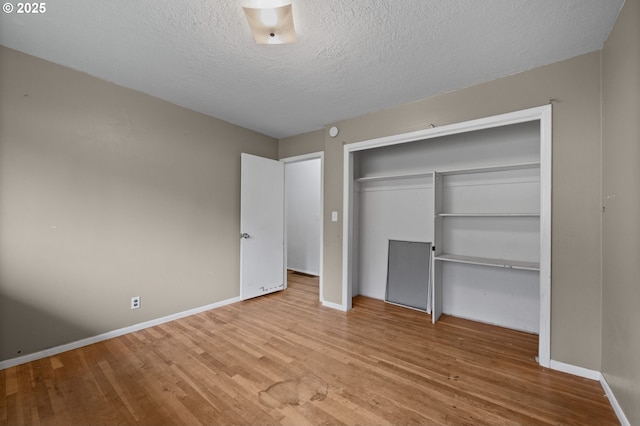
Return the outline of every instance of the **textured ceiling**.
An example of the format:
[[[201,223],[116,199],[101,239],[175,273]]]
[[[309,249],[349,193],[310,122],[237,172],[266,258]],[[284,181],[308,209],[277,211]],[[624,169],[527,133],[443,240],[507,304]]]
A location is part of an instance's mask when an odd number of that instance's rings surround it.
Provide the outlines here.
[[[300,42],[293,45],[255,45],[241,8],[247,0],[113,0],[109,1],[55,0],[46,3],[47,11],[42,15],[0,14],[0,44],[166,100],[278,138],[320,129],[326,124],[541,66],[600,49],[613,25],[624,0],[293,0],[294,19]]]

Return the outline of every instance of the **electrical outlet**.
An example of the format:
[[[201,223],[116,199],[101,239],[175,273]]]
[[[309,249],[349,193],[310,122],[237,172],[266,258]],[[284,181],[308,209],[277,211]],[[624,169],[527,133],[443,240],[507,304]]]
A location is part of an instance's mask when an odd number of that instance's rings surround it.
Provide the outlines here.
[[[139,308],[141,304],[141,300],[140,296],[136,296],[131,298],[131,309],[137,309]]]

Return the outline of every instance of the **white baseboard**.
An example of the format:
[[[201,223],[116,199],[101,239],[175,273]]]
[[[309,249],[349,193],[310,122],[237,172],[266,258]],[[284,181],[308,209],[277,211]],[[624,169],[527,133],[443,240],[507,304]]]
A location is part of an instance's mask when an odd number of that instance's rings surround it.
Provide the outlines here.
[[[341,304],[330,302],[323,300],[322,303],[323,306],[342,311],[347,311],[347,309]]]
[[[631,425],[618,402],[613,392],[609,386],[603,374],[601,374],[600,380],[599,380],[618,418],[622,426],[629,426]]]
[[[551,369],[589,379],[599,381],[605,392],[605,393],[609,400],[616,415],[622,426],[630,426],[630,423],[627,418],[617,400],[614,393],[609,386],[604,376],[600,371],[592,370],[577,366],[557,361],[551,360],[550,365]]]
[[[233,298],[166,316],[101,334],[44,350],[19,357],[6,360],[0,362],[0,370],[23,364],[57,354],[86,346],[106,340],[175,320],[220,307],[241,301],[240,297]]]
[[[585,368],[553,360],[550,360],[550,367],[551,369],[563,372],[577,376],[593,380],[599,381],[601,377],[601,373],[598,371]]]

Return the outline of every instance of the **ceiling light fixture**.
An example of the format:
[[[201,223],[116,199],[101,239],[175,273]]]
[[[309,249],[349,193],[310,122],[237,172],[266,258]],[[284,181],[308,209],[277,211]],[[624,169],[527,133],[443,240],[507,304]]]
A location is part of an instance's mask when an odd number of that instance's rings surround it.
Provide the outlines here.
[[[263,1],[258,7],[242,7],[256,43],[259,44],[280,44],[293,43],[297,42],[297,37],[295,31],[293,20],[292,7],[291,3],[274,5],[273,2],[269,5],[265,5]]]

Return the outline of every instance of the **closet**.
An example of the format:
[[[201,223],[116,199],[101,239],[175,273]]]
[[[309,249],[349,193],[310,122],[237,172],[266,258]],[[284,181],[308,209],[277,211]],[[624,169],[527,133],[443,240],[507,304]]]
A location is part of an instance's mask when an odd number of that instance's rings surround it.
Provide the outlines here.
[[[428,294],[426,310],[434,323],[445,314],[532,333],[540,334],[539,359],[542,365],[549,360],[550,267],[550,200],[551,106],[546,106],[475,121],[353,144],[345,146],[345,232],[351,236],[345,247],[347,254],[344,273],[346,296],[362,295],[385,300],[389,241],[409,241],[432,244],[430,278],[424,284]]]

